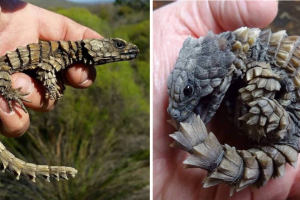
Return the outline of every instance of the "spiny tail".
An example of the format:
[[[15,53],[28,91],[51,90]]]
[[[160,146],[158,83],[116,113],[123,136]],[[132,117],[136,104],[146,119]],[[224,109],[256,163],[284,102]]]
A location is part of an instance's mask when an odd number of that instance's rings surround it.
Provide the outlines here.
[[[203,187],[208,187],[223,183],[228,184],[232,186],[230,196],[232,196],[235,191],[239,191],[250,185],[260,187],[266,184],[271,177],[283,177],[285,170],[285,164],[288,163],[295,167],[297,163],[298,152],[293,148],[287,145],[257,146],[255,148],[240,151],[226,144],[222,146],[212,132],[208,134],[204,124],[199,116],[193,118],[191,122],[178,124],[172,120],[170,123],[180,130],[169,136],[175,140],[171,146],[179,148],[192,154],[183,162],[187,168],[201,168],[208,171],[207,177],[205,178]]]
[[[60,178],[67,180],[71,177],[74,178],[77,173],[77,169],[71,168],[72,167],[58,166],[38,165],[30,163],[26,163],[26,162],[17,158],[5,148],[5,147],[0,141],[0,169],[4,174],[5,170],[15,175],[18,181],[21,175],[22,176],[29,178],[31,181],[35,182],[35,178],[43,178],[50,182],[50,177],[54,177],[58,182]]]

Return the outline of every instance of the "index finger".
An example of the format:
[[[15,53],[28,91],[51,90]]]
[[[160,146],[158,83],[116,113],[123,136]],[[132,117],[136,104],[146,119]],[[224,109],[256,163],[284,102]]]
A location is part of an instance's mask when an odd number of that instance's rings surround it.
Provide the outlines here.
[[[64,16],[44,9],[31,5],[32,9],[36,9],[38,17],[38,24],[39,38],[45,40],[56,40],[54,41],[63,40],[80,40],[88,38],[103,38],[101,35],[89,28],[79,24],[68,18]]]

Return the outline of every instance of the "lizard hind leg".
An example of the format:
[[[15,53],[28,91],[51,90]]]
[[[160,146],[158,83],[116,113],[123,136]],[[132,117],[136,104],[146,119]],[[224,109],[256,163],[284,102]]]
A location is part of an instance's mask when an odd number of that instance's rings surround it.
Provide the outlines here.
[[[258,140],[262,137],[266,137],[271,138],[277,140],[283,140],[290,131],[291,125],[293,123],[289,115],[281,105],[274,99],[270,99],[263,97],[260,99],[252,102],[248,104],[250,108],[249,112],[245,115],[238,119],[246,122],[245,125],[247,130],[248,136],[254,139]]]

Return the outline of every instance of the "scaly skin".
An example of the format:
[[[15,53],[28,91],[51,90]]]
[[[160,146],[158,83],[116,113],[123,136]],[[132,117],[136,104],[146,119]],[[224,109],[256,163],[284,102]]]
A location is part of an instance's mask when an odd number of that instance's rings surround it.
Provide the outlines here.
[[[289,36],[283,31],[273,33],[269,30],[262,31],[258,29],[250,29],[245,27],[232,32],[225,32],[215,36],[211,31],[206,37],[197,39],[189,38],[184,42],[174,69],[168,79],[169,106],[168,111],[173,119],[183,123],[179,124],[172,122],[179,131],[170,136],[176,140],[173,145],[192,154],[184,163],[189,167],[199,167],[208,171],[208,175],[204,183],[204,187],[225,183],[232,185],[232,192],[241,190],[252,184],[258,187],[265,185],[271,177],[283,177],[286,163],[296,166],[298,153],[300,150],[299,145],[300,91],[300,59],[300,36]],[[239,151],[227,145],[222,146],[212,133],[208,134],[201,120],[196,118],[195,113],[201,116],[204,123],[208,123],[214,115],[223,99],[227,101],[228,105],[234,110],[234,118],[235,124],[241,133],[247,134],[250,138],[256,141],[254,148],[248,150]],[[231,94],[225,95],[230,86],[236,91],[239,87],[239,95],[233,99]]]
[[[77,62],[83,62],[84,64],[93,66],[114,62],[135,59],[139,51],[136,45],[131,44],[121,39],[115,38],[117,39],[85,39],[81,41],[41,41],[35,44],[30,44],[25,47],[18,47],[15,51],[7,52],[5,56],[0,57],[0,93],[8,102],[10,110],[12,110],[12,101],[14,100],[27,112],[22,102],[22,101],[29,101],[24,97],[28,94],[20,92],[20,88],[16,89],[11,87],[11,82],[10,75],[17,72],[24,72],[34,70],[38,76],[37,78],[41,81],[46,88],[47,92],[51,99],[57,100],[63,96],[64,84],[55,77],[62,70]]]
[[[27,72],[36,73],[37,77],[46,88],[46,97],[55,100],[62,98],[64,87],[63,79],[59,78],[62,70],[66,69],[72,64],[80,62],[88,66],[100,65],[108,63],[130,60],[136,58],[139,52],[137,46],[118,38],[110,39],[86,39],[78,41],[41,41],[37,43],[30,44],[25,47],[18,47],[15,51],[11,51],[0,57],[0,93],[7,101],[10,109],[12,112],[12,102],[16,101],[26,113],[27,111],[22,101],[30,102],[24,97],[29,94],[21,92],[21,88],[14,89],[11,84],[11,75],[17,72]],[[18,180],[20,176],[24,176],[35,182],[35,177],[41,177],[49,181],[51,176],[57,180],[61,179],[68,179],[68,177],[75,177],[77,170],[71,167],[39,165],[28,163],[17,158],[7,150],[0,141],[0,168],[3,172],[6,170],[14,174]]]

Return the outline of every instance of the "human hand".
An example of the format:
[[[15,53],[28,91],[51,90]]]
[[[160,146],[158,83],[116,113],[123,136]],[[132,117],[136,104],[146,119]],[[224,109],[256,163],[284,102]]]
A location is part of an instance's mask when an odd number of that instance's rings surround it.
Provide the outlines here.
[[[30,43],[37,43],[39,39],[44,40],[52,40],[56,41],[61,40],[79,40],[87,38],[103,38],[99,34],[65,17],[27,3],[16,0],[5,1],[0,1],[1,10],[0,14],[0,56],[4,55],[6,51],[13,51],[19,46],[25,46]],[[23,102],[24,105],[36,111],[44,112],[53,109],[56,101],[45,98],[45,89],[38,80],[34,79],[23,73],[17,73],[12,75],[12,84],[14,88],[22,87],[21,91],[31,93],[26,98],[31,101],[31,103]],[[8,107],[6,100],[1,97],[0,100],[0,115],[1,121],[0,126],[0,130],[3,135],[11,137],[16,137],[22,135],[28,128],[30,123],[29,114],[24,112],[18,104],[13,103],[13,111],[11,112]],[[76,88],[85,88],[90,86],[96,77],[96,70],[92,67],[87,67],[82,64],[76,64],[67,69],[64,75],[65,83]]]
[[[187,156],[186,152],[168,147],[173,141],[168,135],[175,130],[165,121],[171,118],[166,111],[168,103],[167,86],[167,80],[168,76],[174,67],[178,54],[184,40],[190,35],[197,38],[206,34],[210,30],[217,33],[236,29],[243,26],[264,28],[275,18],[277,11],[277,2],[241,2],[237,1],[199,2],[193,2],[178,2],[174,3],[155,11],[153,17],[154,34],[153,43],[154,45],[153,88],[153,175],[154,199],[229,199],[229,194],[230,188],[226,185],[220,185],[209,188],[202,188],[202,182],[207,173],[203,170],[199,169],[183,169],[183,162]],[[231,199],[261,199],[265,200],[295,198],[300,197],[298,182],[299,178],[300,165],[295,169],[287,165],[285,174],[283,178],[272,179],[262,188],[253,190],[249,187],[235,194]],[[226,113],[221,113],[221,120],[216,116],[208,125],[208,129],[215,133],[221,144],[227,143],[232,144],[232,132],[229,131],[231,127],[224,120]],[[220,115],[219,110],[217,115]]]

